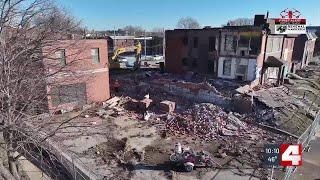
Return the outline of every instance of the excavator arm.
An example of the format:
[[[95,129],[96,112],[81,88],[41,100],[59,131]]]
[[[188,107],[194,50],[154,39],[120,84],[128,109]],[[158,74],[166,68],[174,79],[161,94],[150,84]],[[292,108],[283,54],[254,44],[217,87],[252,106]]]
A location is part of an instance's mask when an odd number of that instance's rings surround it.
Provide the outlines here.
[[[125,52],[126,52],[126,48],[117,48],[114,52],[114,53],[111,59],[114,61],[118,58],[119,55]]]
[[[114,52],[114,53],[111,59],[114,60],[116,60],[120,54],[125,53],[123,52],[128,52],[127,48],[117,48]],[[141,53],[142,47],[140,42],[138,42],[135,46],[134,48],[136,55],[140,55]]]
[[[135,45],[134,49],[136,58],[136,60],[134,64],[134,70],[138,69],[139,67],[140,69],[140,59],[142,47],[141,43],[138,41],[139,42]],[[112,55],[111,60],[112,60],[114,64],[115,63],[120,54],[127,52],[128,52],[130,51],[126,48],[117,48],[114,52],[113,57]]]

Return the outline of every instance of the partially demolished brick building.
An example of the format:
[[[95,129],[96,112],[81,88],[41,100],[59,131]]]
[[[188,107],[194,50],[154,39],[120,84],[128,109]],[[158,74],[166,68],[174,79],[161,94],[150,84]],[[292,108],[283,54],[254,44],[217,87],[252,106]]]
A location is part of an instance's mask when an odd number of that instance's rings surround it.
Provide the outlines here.
[[[201,73],[211,74],[215,77],[245,81],[263,82],[270,79],[274,79],[278,83],[282,82],[286,74],[291,70],[292,62],[292,55],[295,36],[281,35],[276,35],[270,30],[269,25],[273,23],[271,19],[265,19],[263,15],[255,15],[255,25],[245,26],[227,26],[220,28],[214,28],[208,27],[201,29],[178,29],[166,31],[166,71],[180,74],[189,71]]]

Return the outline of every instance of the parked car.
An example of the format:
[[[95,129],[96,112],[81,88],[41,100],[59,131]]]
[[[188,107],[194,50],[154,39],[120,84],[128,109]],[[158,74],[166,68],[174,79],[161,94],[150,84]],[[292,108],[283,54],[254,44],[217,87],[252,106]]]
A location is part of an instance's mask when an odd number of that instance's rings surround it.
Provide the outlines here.
[[[163,59],[163,56],[159,55],[154,55],[153,58],[153,60],[158,61]]]
[[[128,59],[124,57],[119,57],[118,60],[120,63],[127,63],[128,61]]]

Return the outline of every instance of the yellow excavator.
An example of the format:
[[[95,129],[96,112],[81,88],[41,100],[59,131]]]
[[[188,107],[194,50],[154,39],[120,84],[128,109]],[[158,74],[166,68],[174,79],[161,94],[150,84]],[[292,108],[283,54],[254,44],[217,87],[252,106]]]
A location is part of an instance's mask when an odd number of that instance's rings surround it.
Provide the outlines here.
[[[133,50],[129,48],[121,47],[123,48],[117,48],[114,52],[112,57],[111,58],[110,65],[110,69],[115,69],[120,68],[120,64],[118,60],[120,54],[127,52],[129,52]],[[140,42],[138,41],[135,46],[134,48],[135,56],[136,59],[134,63],[133,70],[136,70],[140,68],[141,63],[140,61],[141,57],[141,53],[142,47]]]

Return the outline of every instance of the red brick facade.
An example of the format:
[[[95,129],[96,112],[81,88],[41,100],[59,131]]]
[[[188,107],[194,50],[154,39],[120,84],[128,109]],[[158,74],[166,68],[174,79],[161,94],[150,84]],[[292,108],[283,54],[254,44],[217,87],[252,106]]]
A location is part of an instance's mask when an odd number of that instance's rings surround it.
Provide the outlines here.
[[[63,109],[70,110],[76,107],[80,107],[86,103],[101,102],[110,98],[109,81],[108,56],[107,40],[103,39],[89,39],[85,40],[63,40],[58,42],[53,46],[43,48],[44,59],[44,63],[49,74],[54,72],[54,75],[50,75],[47,86],[48,98],[48,105],[51,112]],[[62,52],[64,52],[64,58],[57,54],[57,52]],[[65,59],[65,63],[63,63],[61,59]]]

